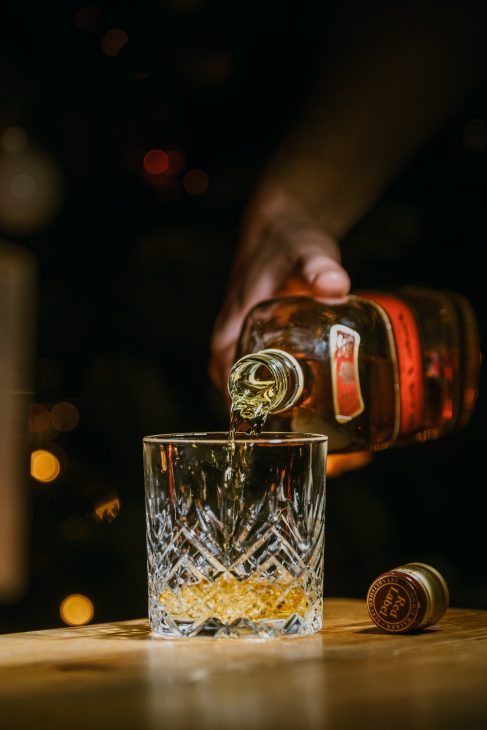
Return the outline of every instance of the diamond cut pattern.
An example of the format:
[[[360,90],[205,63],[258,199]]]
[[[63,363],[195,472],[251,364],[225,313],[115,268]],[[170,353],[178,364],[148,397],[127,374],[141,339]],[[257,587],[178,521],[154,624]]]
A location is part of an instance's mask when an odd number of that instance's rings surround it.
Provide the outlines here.
[[[263,637],[311,633],[322,627],[322,612],[324,525],[324,473],[314,482],[310,464],[299,481],[294,472],[292,491],[279,489],[277,496],[274,483],[254,494],[248,489],[239,495],[238,506],[233,517],[233,533],[229,536],[224,527],[229,501],[218,482],[211,491],[218,498],[208,499],[209,487],[200,472],[194,470],[192,487],[186,477],[182,495],[174,486],[180,482],[176,462],[173,466],[172,493],[164,470],[152,468],[146,503],[149,588],[149,615],[153,632],[171,637],[259,635]],[[216,479],[216,472],[212,464],[211,478]],[[203,480],[206,490],[200,489]]]

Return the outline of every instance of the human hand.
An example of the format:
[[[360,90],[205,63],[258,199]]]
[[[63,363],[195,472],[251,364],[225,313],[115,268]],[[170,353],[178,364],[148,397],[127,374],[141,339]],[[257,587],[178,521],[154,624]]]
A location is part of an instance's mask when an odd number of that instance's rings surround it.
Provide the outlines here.
[[[266,209],[264,213],[260,210],[250,209],[243,235],[235,259],[223,305],[216,322],[211,342],[210,376],[215,384],[225,392],[228,375],[234,361],[237,342],[245,316],[254,305],[263,300],[282,295],[304,295],[332,301],[342,300],[350,291],[350,278],[340,263],[340,252],[338,244],[319,224],[300,211],[289,208],[286,212]]]

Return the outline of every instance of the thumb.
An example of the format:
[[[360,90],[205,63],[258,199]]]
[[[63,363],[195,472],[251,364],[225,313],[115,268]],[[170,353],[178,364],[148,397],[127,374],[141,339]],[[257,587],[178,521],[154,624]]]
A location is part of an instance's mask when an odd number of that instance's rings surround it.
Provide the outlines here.
[[[314,294],[321,296],[338,297],[344,297],[349,293],[351,285],[350,279],[347,273],[338,261],[325,254],[314,254],[303,263],[302,270],[302,275],[312,289]]]

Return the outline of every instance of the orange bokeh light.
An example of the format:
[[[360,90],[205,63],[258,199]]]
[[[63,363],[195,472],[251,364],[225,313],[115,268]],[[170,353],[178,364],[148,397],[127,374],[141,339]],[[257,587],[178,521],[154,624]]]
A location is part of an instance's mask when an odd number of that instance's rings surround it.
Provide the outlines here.
[[[59,476],[61,469],[61,465],[59,460],[52,452],[42,449],[31,452],[31,476],[38,481],[44,483],[48,483],[55,480]]]
[[[94,615],[94,607],[93,603],[87,596],[80,594],[73,594],[64,598],[60,606],[60,614],[63,621],[67,624],[73,626],[78,626],[86,624],[90,622]]]
[[[113,496],[97,504],[94,509],[94,517],[96,521],[110,523],[118,516],[121,504],[117,495],[113,495]]]
[[[165,173],[169,166],[169,157],[162,149],[153,149],[144,154],[143,164],[145,171],[152,175],[159,175]]]
[[[30,405],[29,414],[29,431],[32,433],[41,433],[49,428],[50,424],[50,416],[49,409],[44,405],[35,403]]]

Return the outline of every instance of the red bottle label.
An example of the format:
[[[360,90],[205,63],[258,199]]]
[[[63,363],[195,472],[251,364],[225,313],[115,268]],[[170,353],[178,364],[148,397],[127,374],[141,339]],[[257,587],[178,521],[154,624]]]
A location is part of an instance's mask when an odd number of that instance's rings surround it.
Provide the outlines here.
[[[358,354],[360,342],[360,335],[354,330],[344,325],[333,325],[330,330],[330,353],[332,384],[335,418],[340,423],[344,423],[358,416],[364,409],[364,404],[361,392],[358,367]]]
[[[385,313],[391,326],[395,344],[397,360],[400,402],[400,415],[399,434],[404,435],[415,432],[421,429],[423,425],[424,402],[423,366],[422,351],[420,337],[414,314],[406,303],[390,295],[373,292],[360,292],[359,296],[365,299],[369,299],[381,307]]]

